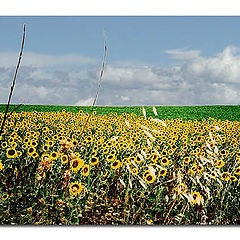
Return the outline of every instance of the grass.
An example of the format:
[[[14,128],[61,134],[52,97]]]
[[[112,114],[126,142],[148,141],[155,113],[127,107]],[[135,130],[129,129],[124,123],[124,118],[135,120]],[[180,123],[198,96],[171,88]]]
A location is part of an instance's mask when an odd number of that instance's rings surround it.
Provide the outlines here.
[[[240,105],[214,105],[212,106],[160,106],[156,107],[157,110],[161,119],[168,119],[181,118],[185,120],[191,120],[195,119],[200,120],[204,118],[207,119],[210,117],[212,118],[224,120],[239,121],[240,117]],[[65,106],[43,105],[22,105],[16,112],[26,111],[27,112],[35,111],[40,112],[48,112],[61,111],[64,109],[68,112],[77,112],[82,109],[85,112],[90,112],[91,107],[75,106]],[[139,106],[130,106],[118,107],[116,106],[112,107],[108,106],[104,107],[102,106],[94,107],[94,109],[99,116],[99,114],[104,115],[102,114],[108,115],[115,112],[119,114],[124,113],[134,113],[138,115],[138,116],[142,116],[142,108]],[[147,116],[154,116],[152,111],[152,107],[145,107],[147,112]],[[0,112],[5,112],[6,105],[0,104]],[[16,105],[10,105],[9,112],[18,106]]]

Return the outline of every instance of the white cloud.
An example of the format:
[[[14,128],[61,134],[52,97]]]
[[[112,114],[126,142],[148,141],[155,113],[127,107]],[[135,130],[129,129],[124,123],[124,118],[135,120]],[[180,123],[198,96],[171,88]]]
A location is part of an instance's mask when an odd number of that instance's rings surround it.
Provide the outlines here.
[[[90,98],[92,97],[86,99],[80,100],[74,105],[79,106],[91,106],[93,102],[94,98]]]
[[[180,60],[181,64],[173,66],[148,66],[116,64],[107,64],[104,73],[102,85],[96,105],[185,105],[208,104],[240,104],[240,57],[238,48],[232,46],[228,46],[221,52],[211,57],[207,57],[201,56],[199,50],[184,51],[185,50],[167,50],[169,56]],[[16,88],[14,92],[13,102],[21,102],[27,99],[24,103],[39,104],[72,105],[90,105],[92,104],[99,78],[100,68],[95,65],[88,66],[87,68],[76,70],[63,70],[60,66],[58,71],[46,71],[44,64],[35,67],[30,65],[21,67],[17,81]],[[6,102],[14,70],[14,67],[3,67],[0,60],[0,102],[4,103]],[[64,64],[61,59],[58,64]]]
[[[166,50],[165,53],[172,55],[173,58],[178,59],[185,60],[189,60],[199,58],[200,51],[198,50],[191,50],[187,51],[182,49],[175,49],[171,50]]]
[[[45,67],[60,67],[73,66],[77,66],[83,64],[96,64],[97,60],[93,58],[86,57],[78,54],[62,54],[57,55],[43,54],[28,52],[24,52],[23,54],[22,61],[21,65],[24,66]],[[18,57],[18,53],[2,52],[0,52],[0,66],[3,67],[7,67],[16,66]]]
[[[130,97],[128,96],[121,96],[121,100],[125,102],[130,100]]]

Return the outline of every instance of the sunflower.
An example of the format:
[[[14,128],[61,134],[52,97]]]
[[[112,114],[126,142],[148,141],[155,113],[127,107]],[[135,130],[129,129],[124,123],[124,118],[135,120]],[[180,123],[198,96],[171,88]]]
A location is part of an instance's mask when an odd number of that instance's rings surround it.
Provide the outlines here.
[[[99,161],[99,158],[95,156],[92,156],[91,163],[90,162],[91,166],[97,165]]]
[[[149,154],[148,152],[145,157],[146,160],[150,160],[151,156],[150,152]]]
[[[116,159],[116,156],[114,155],[110,155],[112,154],[108,155],[106,159],[108,162],[112,161]]]
[[[4,167],[0,159],[0,171],[4,169]]]
[[[3,199],[1,200],[5,200],[4,201],[8,199],[9,195],[6,193],[4,194],[3,194],[1,198]]]
[[[153,183],[154,182],[156,178],[151,174],[147,174],[145,178],[145,181],[148,183]]]
[[[149,174],[151,173],[149,172],[151,171],[147,170],[143,173],[143,179],[145,179],[145,177]]]
[[[184,145],[182,148],[182,149],[185,153],[188,149],[188,146]]]
[[[121,164],[119,160],[116,160],[112,162],[111,167],[112,169],[116,169],[120,168]]]
[[[220,168],[224,166],[224,162],[221,158],[221,160],[217,160],[216,165],[219,169]]]
[[[36,149],[34,147],[30,147],[28,150],[28,153],[31,157],[36,151]]]
[[[17,151],[17,155],[18,157],[22,156],[22,152],[21,151]]]
[[[163,157],[167,156],[168,152],[167,154],[167,151],[163,150],[161,153],[161,154]]]
[[[80,194],[83,188],[84,187],[80,184],[82,183],[74,182],[70,184],[69,189],[70,195],[77,196],[75,195]]]
[[[13,148],[8,148],[7,151],[6,156],[7,154],[7,158],[15,158],[17,155],[17,151]]]
[[[78,144],[77,140],[74,140],[71,142],[74,147],[76,147]]]
[[[139,164],[140,163],[142,162],[142,158],[141,160],[140,156],[136,156],[134,159],[135,162]]]
[[[103,153],[106,154],[109,152],[109,148],[105,148],[107,147],[103,148]]]
[[[194,164],[191,168],[190,171],[191,174],[195,174],[196,173],[198,169],[197,165]]]
[[[229,181],[230,177],[230,173],[228,172],[223,172],[221,176],[221,180],[225,181]]]
[[[132,174],[134,175],[138,175],[138,169],[137,168],[133,168],[131,171]]]
[[[92,153],[92,157],[98,156],[97,155],[98,152],[93,150]]]
[[[49,128],[48,130],[48,127],[43,127],[42,131],[44,132],[48,132]]]
[[[49,149],[49,145],[45,144],[46,145],[43,145],[42,149],[43,147],[43,151],[48,151]]]
[[[170,163],[169,159],[167,157],[163,157],[161,160],[161,164],[164,165],[169,165]]]
[[[32,140],[34,141],[31,141],[31,146],[36,147],[38,145],[36,141]]]
[[[31,156],[35,159],[36,158],[39,156],[37,152],[34,152]]]
[[[6,148],[8,144],[6,143],[8,142],[2,142],[1,145],[2,148]]]
[[[58,135],[54,135],[53,138],[53,140],[56,140],[54,141],[58,140]]]
[[[112,151],[111,149],[110,155],[116,155],[116,150],[114,148]]]
[[[235,170],[234,174],[239,175],[240,175],[240,167],[237,167]]]
[[[12,148],[16,148],[17,147],[17,143],[15,142],[13,142],[10,144]]]
[[[185,156],[187,157],[184,157],[183,162],[183,164],[187,165],[188,164],[189,164],[191,160],[189,156]]]
[[[221,155],[223,156],[227,156],[229,152],[228,150],[222,149],[220,152]]]
[[[155,163],[156,163],[159,157],[158,156],[155,152],[152,154],[152,156],[151,161]]]
[[[92,143],[93,142],[93,138],[90,136],[89,136],[85,139],[88,143]]]
[[[193,203],[193,204],[197,204],[200,205],[201,203],[202,197],[199,192],[196,192],[196,191],[192,193]]]
[[[198,172],[202,172],[204,169],[204,167],[202,165],[198,165],[197,170]]]
[[[22,147],[23,149],[27,149],[28,146],[25,144],[23,144]]]
[[[187,191],[187,186],[185,184],[181,183],[180,184],[179,183],[175,189],[175,191],[179,194],[181,194]]]
[[[50,147],[51,147],[55,144],[54,143],[52,140],[48,140],[46,144]]]
[[[167,172],[167,169],[161,169],[159,172],[159,176],[163,176],[162,177],[166,176]]]
[[[89,165],[85,164],[82,169],[82,175],[86,177],[87,176],[88,176],[90,172],[90,168]]]
[[[234,182],[238,180],[236,176],[230,176],[230,180]]]
[[[58,153],[54,151],[50,153],[50,159],[52,160],[56,160],[58,157]]]
[[[62,164],[67,164],[68,162],[68,156],[65,154],[61,156],[61,160]]]
[[[41,157],[41,161],[46,161],[46,159],[49,159],[49,154],[43,154]]]
[[[71,166],[71,170],[75,172],[76,172],[84,165],[84,161],[82,159],[76,158],[71,161],[71,165],[69,166]]]

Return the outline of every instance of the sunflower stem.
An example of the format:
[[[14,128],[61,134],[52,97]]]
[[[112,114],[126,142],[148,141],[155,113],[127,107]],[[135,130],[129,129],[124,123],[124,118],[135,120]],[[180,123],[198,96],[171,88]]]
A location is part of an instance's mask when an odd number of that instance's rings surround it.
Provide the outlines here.
[[[7,118],[8,108],[9,110],[10,103],[12,96],[14,88],[16,81],[17,74],[19,69],[22,57],[23,50],[25,41],[25,38],[26,26],[24,23],[23,32],[23,36],[22,41],[21,48],[18,61],[15,72],[11,88],[10,87],[10,91],[7,104],[4,116],[1,127],[0,132],[0,136],[2,135],[4,128],[5,123]]]

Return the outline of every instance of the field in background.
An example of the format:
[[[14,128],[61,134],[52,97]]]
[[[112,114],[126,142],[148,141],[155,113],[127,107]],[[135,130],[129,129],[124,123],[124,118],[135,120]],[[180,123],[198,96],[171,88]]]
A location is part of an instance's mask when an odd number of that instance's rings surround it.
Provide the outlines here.
[[[212,118],[224,120],[239,121],[240,117],[240,105],[215,105],[213,106],[160,106],[156,107],[157,110],[161,119],[168,119],[181,118],[185,120],[191,120],[195,119],[200,120],[204,118],[207,119],[210,117]],[[77,112],[82,109],[85,112],[90,112],[90,107],[76,106],[64,106],[42,105],[23,105],[17,109],[16,112],[26,111],[27,112],[35,111],[40,112],[48,112],[61,111],[64,109],[68,112]],[[142,116],[142,107],[138,106],[122,107],[104,107],[100,106],[98,107],[94,107],[94,109],[98,115],[108,115],[115,112],[119,114],[124,113],[134,113],[138,116]],[[154,116],[151,105],[150,107],[145,107],[148,116]],[[7,105],[0,104],[0,112],[4,112]],[[19,105],[11,105],[8,112],[10,112]]]

